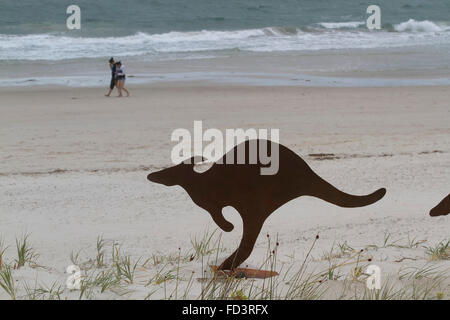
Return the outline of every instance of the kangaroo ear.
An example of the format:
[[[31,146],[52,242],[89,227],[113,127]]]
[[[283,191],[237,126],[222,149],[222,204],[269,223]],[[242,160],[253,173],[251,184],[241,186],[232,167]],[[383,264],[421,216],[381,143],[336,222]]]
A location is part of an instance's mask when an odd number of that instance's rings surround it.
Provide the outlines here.
[[[203,162],[206,160],[203,156],[197,156],[197,155],[183,161],[184,164],[189,164],[193,166],[196,164]]]
[[[203,173],[209,170],[215,163],[213,162],[200,162],[202,163],[197,163],[193,166],[193,170],[197,173]]]

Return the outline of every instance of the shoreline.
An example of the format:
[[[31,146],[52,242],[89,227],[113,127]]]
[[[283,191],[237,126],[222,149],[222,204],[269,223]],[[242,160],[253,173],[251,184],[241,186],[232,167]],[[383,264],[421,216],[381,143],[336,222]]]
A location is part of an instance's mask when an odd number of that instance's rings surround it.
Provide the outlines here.
[[[142,87],[150,85],[155,85],[175,83],[189,84],[194,83],[210,83],[214,85],[272,86],[317,87],[345,87],[349,88],[368,87],[409,87],[432,86],[450,86],[450,78],[428,77],[421,78],[413,77],[396,78],[396,74],[386,78],[366,77],[360,75],[351,77],[349,76],[322,76],[307,74],[288,74],[246,73],[238,74],[235,72],[206,72],[204,73],[194,72],[192,73],[170,73],[145,75],[139,74],[128,76],[126,83],[128,87]],[[107,88],[111,79],[101,76],[97,76],[85,77],[75,76],[73,77],[35,78],[21,78],[4,80],[0,79],[0,89],[15,88],[29,88],[38,87],[50,89],[53,87],[72,88]]]
[[[320,50],[316,52],[288,52],[266,53],[232,52],[215,52],[206,54],[200,58],[196,54],[192,57],[188,54],[175,55],[167,60],[160,60],[142,56],[116,57],[122,59],[127,68],[129,85],[150,84],[162,82],[198,81],[228,84],[278,86],[324,86],[335,87],[442,85],[450,85],[450,68],[448,64],[448,53],[426,47],[405,47],[401,48],[347,50]],[[2,73],[0,81],[0,87],[16,86],[55,85],[74,87],[109,86],[110,73],[105,59],[95,58],[55,61],[1,61]]]

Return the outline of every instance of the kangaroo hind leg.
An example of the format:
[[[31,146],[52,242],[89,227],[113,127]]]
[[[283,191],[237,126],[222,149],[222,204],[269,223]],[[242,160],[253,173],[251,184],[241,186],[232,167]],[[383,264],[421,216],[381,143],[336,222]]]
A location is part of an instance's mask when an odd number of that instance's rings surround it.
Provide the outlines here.
[[[224,261],[218,269],[225,270],[232,270],[239,266],[243,262],[249,257],[252,251],[263,224],[263,221],[256,221],[248,222],[244,220],[243,227],[243,233],[241,241],[239,246],[237,250]]]

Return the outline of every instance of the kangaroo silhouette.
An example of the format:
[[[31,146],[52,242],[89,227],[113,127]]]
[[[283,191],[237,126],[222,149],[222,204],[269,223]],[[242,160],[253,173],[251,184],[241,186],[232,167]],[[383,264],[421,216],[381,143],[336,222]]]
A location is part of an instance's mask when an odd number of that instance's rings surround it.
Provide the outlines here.
[[[448,215],[450,212],[450,194],[449,194],[437,205],[432,209],[430,211],[430,216],[435,216]]]
[[[249,140],[241,143],[245,145],[245,164],[238,164],[237,160],[238,148],[242,148],[240,143],[223,156],[221,161],[216,161],[211,168],[202,173],[194,171],[196,157],[192,157],[190,164],[183,163],[147,175],[148,180],[168,186],[178,185],[185,189],[195,204],[209,212],[212,218],[221,229],[227,232],[233,231],[234,226],[222,215],[222,209],[227,206],[233,206],[239,213],[243,222],[243,233],[239,247],[218,268],[222,270],[233,270],[249,257],[265,220],[275,210],[289,201],[303,195],[316,197],[341,207],[362,207],[373,203],[381,199],[386,194],[386,189],[382,188],[368,195],[361,196],[351,195],[340,191],[313,172],[306,162],[295,153],[283,145],[267,140],[250,140],[258,144],[258,155],[261,143],[266,143],[268,153],[274,150],[272,146],[278,145],[279,155],[279,169],[274,175],[260,175],[260,168],[269,166],[258,159],[255,164],[250,164],[249,157]],[[227,163],[226,158],[229,152],[233,152],[234,160],[233,164]]]

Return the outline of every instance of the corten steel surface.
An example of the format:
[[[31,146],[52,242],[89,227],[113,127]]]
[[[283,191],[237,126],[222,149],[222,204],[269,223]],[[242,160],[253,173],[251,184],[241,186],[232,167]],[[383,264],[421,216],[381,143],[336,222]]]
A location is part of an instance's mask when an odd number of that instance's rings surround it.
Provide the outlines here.
[[[430,216],[435,216],[448,215],[450,212],[450,194],[449,194],[437,205],[432,209],[430,211]]]
[[[209,212],[216,224],[223,230],[227,232],[232,231],[234,226],[223,217],[222,208],[232,205],[239,213],[243,222],[243,235],[238,249],[225,260],[219,268],[223,270],[231,270],[237,267],[249,257],[265,220],[275,210],[289,201],[301,196],[313,196],[342,207],[362,207],[373,203],[381,199],[386,194],[386,189],[382,188],[368,195],[358,196],[345,193],[337,189],[313,172],[306,162],[295,153],[283,145],[279,145],[279,171],[273,175],[261,175],[260,168],[271,166],[261,164],[258,156],[257,164],[249,164],[249,140],[232,149],[222,157],[222,163],[226,163],[226,157],[228,153],[234,152],[234,164],[222,164],[214,163],[210,169],[202,173],[194,171],[194,156],[189,164],[184,163],[149,174],[148,180],[168,186],[179,185],[185,189],[194,203]],[[237,164],[237,151],[245,143],[246,164]],[[258,142],[266,143],[268,151],[278,144],[265,140],[257,140]]]

